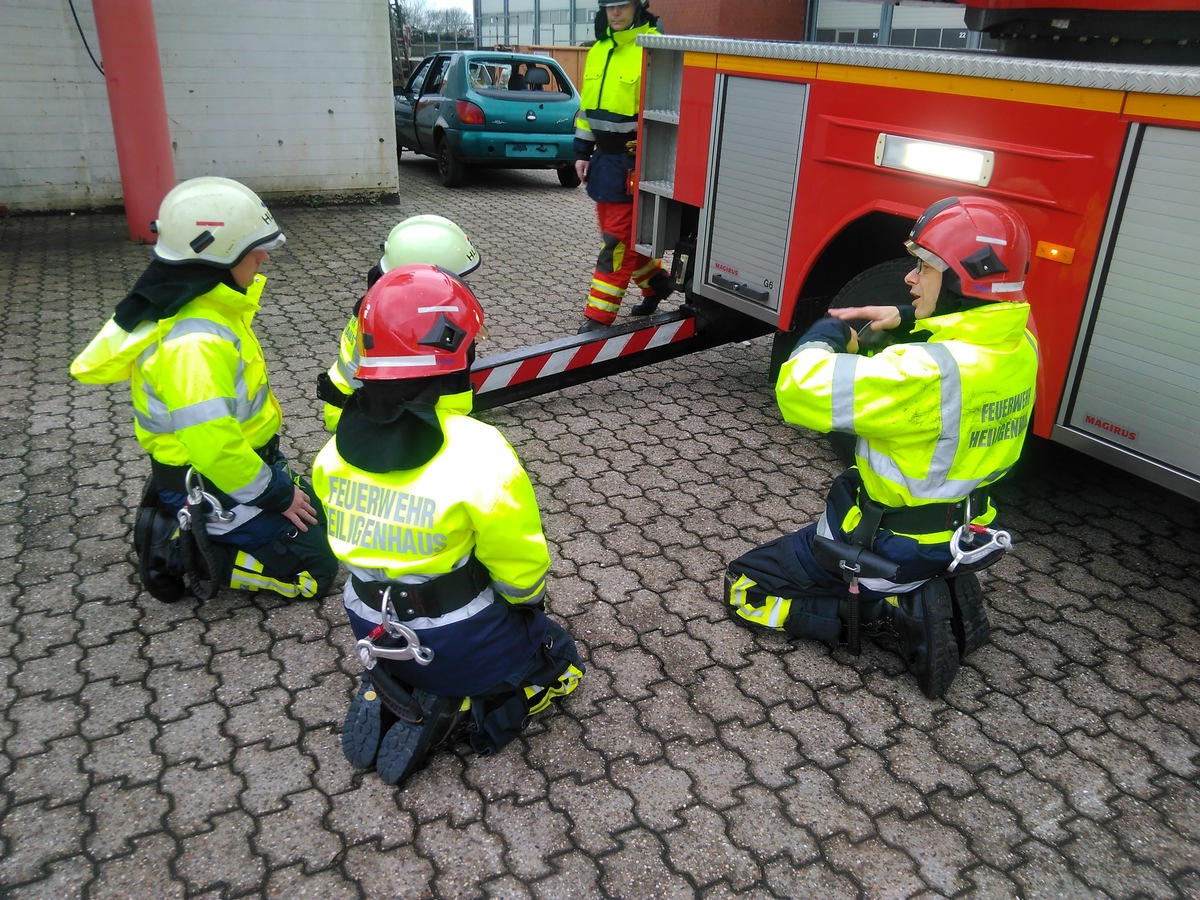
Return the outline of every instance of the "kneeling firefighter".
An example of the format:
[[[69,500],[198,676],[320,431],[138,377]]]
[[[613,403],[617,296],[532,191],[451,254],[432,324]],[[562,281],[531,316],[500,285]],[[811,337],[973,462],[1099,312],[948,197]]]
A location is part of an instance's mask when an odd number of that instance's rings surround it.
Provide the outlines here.
[[[413,264],[432,264],[448,270],[464,278],[480,267],[481,257],[476,247],[462,228],[447,218],[432,213],[407,217],[392,229],[382,247],[382,256],[366,275],[367,291],[387,272],[402,265]],[[358,315],[363,301],[361,297],[355,304],[345,327],[340,335],[338,359],[318,378],[317,397],[325,402],[324,415],[326,430],[335,432],[345,401],[360,384],[355,377],[359,364],[358,353]]]
[[[152,461],[134,529],[142,585],[159,600],[176,601],[188,591],[207,600],[221,588],[268,590],[290,597],[320,597],[329,591],[339,567],[326,541],[322,508],[279,450],[282,409],[269,384],[263,352],[252,326],[266,281],[258,270],[285,238],[263,201],[246,186],[226,178],[200,176],[177,185],[163,198],[154,228],[158,236],[152,262],[91,343],[72,363],[71,374],[84,383],[131,383],[135,436]]]
[[[989,630],[978,581],[969,571],[995,561],[1007,545],[1007,535],[987,528],[997,516],[989,488],[1018,461],[1032,410],[1039,359],[1023,286],[1030,261],[1030,241],[1025,222],[1006,204],[984,197],[950,197],[932,205],[917,219],[905,246],[916,262],[906,278],[913,305],[835,309],[808,330],[780,372],[775,393],[785,421],[820,431],[856,434],[855,465],[835,479],[818,522],[750,551],[728,564],[724,597],[738,621],[837,644],[847,639],[848,610],[858,607],[867,629],[895,640],[925,695],[938,698],[948,687],[964,656],[985,640]],[[890,576],[853,578],[854,600],[848,594],[840,560],[832,563],[822,551],[832,545],[862,549],[894,565]],[[901,341],[865,357],[848,320],[866,321],[862,335],[897,333]]]
[[[366,671],[347,714],[342,735],[343,753],[355,767],[374,767],[386,784],[396,783],[421,768],[429,752],[449,739],[461,725],[471,726],[470,743],[480,753],[495,752],[521,732],[529,717],[575,689],[584,671],[573,638],[543,611],[549,556],[532,484],[513,450],[497,429],[470,417],[473,395],[468,375],[477,336],[485,335],[482,308],[466,283],[455,274],[432,265],[405,265],[387,272],[368,292],[359,311],[357,388],[345,404],[335,433],[314,462],[314,485],[327,510],[330,545],[350,571],[342,597]]]

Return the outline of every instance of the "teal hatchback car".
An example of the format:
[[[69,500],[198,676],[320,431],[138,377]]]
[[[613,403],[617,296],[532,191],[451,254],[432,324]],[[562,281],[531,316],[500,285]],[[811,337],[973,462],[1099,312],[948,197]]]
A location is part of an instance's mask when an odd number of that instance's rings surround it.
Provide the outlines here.
[[[435,158],[443,185],[451,187],[461,184],[467,166],[556,169],[563,187],[578,187],[573,148],[574,124],[579,107],[579,94],[555,60],[544,56],[484,51],[439,52],[424,59],[401,91],[394,95],[398,150],[408,149]]]

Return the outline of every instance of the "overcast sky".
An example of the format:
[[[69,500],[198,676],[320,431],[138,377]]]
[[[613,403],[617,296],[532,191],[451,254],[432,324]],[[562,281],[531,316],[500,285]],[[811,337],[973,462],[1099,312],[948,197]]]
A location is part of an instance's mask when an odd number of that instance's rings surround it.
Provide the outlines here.
[[[452,8],[458,8],[463,10],[472,16],[474,11],[473,4],[473,0],[427,0],[427,9],[434,10]]]

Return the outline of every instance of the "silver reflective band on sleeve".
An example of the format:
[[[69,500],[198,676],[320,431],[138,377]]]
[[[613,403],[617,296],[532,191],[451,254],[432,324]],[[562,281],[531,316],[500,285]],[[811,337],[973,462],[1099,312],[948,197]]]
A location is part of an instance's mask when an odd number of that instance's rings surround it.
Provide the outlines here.
[[[186,406],[170,412],[170,419],[173,431],[202,424],[236,415],[237,404],[234,398],[215,398]]]
[[[204,319],[185,319],[176,323],[162,342],[166,342],[196,334],[209,334],[231,343],[237,352],[238,362],[234,379],[235,397],[212,398],[171,411],[157,395],[148,380],[144,387],[147,398],[147,413],[134,413],[142,428],[150,433],[169,434],[182,428],[203,424],[231,416],[241,423],[249,422],[264,409],[268,401],[269,387],[265,384],[250,398],[244,376],[245,362],[241,354],[241,343],[234,332],[227,327]],[[158,348],[150,348],[139,356],[138,364],[140,368]]]
[[[265,491],[270,484],[272,477],[272,469],[264,462],[250,483],[239,488],[227,492],[231,497],[237,500],[240,504],[244,504],[256,498]]]
[[[848,354],[836,354],[833,373],[831,397],[831,423],[833,431],[840,432],[853,433],[855,421],[855,378],[859,357]]]
[[[493,587],[507,598],[515,599],[523,603],[528,602],[535,602],[545,595],[545,581],[544,577],[534,586],[527,589],[520,589],[510,584],[493,581]]]

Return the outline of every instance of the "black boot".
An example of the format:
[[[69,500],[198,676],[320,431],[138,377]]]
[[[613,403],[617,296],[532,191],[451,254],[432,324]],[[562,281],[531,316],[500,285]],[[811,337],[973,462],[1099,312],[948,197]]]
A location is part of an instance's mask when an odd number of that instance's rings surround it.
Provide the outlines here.
[[[386,784],[398,784],[424,766],[430,753],[453,739],[469,720],[469,705],[462,698],[443,697],[409,686],[396,677],[387,662],[379,662],[371,672],[371,681],[383,702],[381,732],[374,758],[375,769]]]
[[[582,334],[604,330],[610,326],[608,326],[596,320],[589,317],[585,317],[576,334]]]
[[[959,667],[959,652],[952,626],[952,601],[949,587],[943,579],[935,577],[914,591],[899,596],[897,606],[890,606],[893,622],[893,629],[899,640],[900,650],[923,693],[930,699],[940,698],[949,687]]]
[[[952,599],[952,625],[961,660],[990,640],[991,627],[984,603],[982,590],[975,573],[968,573],[947,579]]]
[[[411,696],[424,713],[420,722],[412,723],[400,718],[385,732],[380,742],[375,762],[376,771],[385,784],[398,784],[424,766],[430,752],[449,742],[466,722],[469,714],[462,698],[440,697],[419,689],[414,689]]]
[[[660,302],[670,296],[674,291],[674,284],[670,277],[661,271],[650,279],[649,284],[652,293],[644,297],[629,313],[633,316],[648,316],[655,312]]]

